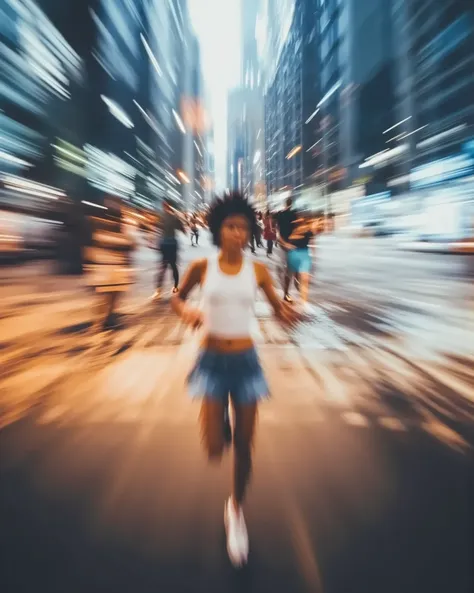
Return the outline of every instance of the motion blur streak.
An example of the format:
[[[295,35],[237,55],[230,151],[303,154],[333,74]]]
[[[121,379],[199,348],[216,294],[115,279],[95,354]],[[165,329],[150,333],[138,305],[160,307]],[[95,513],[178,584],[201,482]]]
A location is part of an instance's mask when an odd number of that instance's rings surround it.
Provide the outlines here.
[[[3,592],[227,592],[239,590],[279,593],[471,593],[474,425],[474,2],[453,0],[0,0],[0,571]],[[217,193],[239,191],[254,205],[258,223],[249,237],[249,256],[267,264],[279,295],[305,314],[292,330],[280,327],[259,295],[253,334],[272,396],[260,409],[253,481],[245,505],[251,547],[249,565],[237,573],[228,566],[221,514],[228,489],[226,474],[208,466],[200,449],[197,404],[187,399],[185,382],[199,348],[200,335],[189,333],[170,312],[171,277],[154,293],[171,226],[184,227],[168,255],[182,275],[189,262],[215,254],[206,216]],[[310,274],[301,273],[286,287],[288,264],[294,255],[306,256]],[[199,289],[189,299],[200,307]]]

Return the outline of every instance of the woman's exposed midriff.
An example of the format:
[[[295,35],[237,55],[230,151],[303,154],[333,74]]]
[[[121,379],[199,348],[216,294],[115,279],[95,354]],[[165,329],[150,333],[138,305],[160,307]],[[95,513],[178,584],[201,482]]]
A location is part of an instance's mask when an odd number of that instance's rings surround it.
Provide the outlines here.
[[[238,338],[222,338],[211,336],[206,336],[202,343],[202,349],[223,353],[233,353],[242,352],[250,349],[255,345],[251,337]]]

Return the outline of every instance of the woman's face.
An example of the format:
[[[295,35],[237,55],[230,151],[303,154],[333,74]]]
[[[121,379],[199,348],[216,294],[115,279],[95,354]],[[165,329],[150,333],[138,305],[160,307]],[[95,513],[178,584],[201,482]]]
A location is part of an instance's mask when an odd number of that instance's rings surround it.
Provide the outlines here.
[[[245,216],[241,215],[231,215],[224,220],[221,228],[220,237],[220,245],[222,249],[231,251],[242,250],[247,246],[250,236],[249,222]]]

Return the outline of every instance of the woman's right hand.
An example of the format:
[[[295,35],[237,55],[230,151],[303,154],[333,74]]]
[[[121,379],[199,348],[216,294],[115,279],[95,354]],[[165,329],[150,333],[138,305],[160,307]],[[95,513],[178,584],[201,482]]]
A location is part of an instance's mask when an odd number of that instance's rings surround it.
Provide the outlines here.
[[[196,308],[192,307],[185,307],[181,314],[181,318],[184,324],[190,327],[195,330],[199,329],[203,324],[204,319],[202,311]]]

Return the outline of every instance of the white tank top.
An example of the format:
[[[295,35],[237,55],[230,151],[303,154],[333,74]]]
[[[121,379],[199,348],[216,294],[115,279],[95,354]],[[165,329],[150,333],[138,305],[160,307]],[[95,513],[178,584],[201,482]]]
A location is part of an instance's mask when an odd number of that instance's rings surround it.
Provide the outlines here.
[[[222,272],[219,263],[219,254],[207,259],[207,269],[204,284],[202,288],[203,303],[206,320],[205,325],[209,335],[221,338],[242,338],[250,336],[252,323],[255,316],[255,305],[257,293],[257,282],[254,265],[251,259],[244,256],[240,272],[236,275],[229,275]]]

